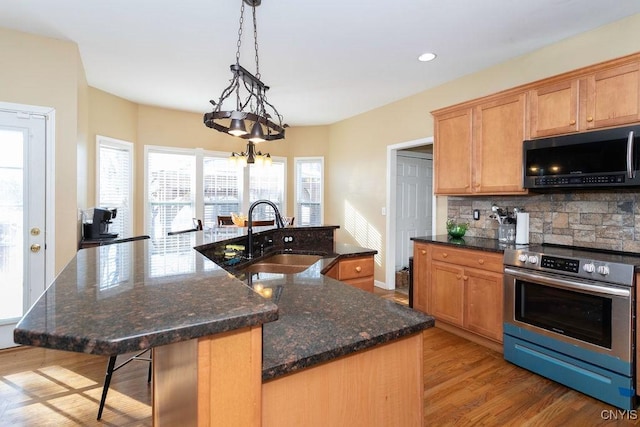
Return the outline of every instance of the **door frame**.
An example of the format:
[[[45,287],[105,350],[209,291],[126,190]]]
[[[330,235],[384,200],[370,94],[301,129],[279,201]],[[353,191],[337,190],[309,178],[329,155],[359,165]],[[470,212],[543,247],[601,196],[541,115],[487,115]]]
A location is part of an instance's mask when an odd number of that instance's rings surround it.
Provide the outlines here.
[[[55,184],[55,109],[51,107],[47,107],[13,103],[5,102],[0,101],[0,110],[20,113],[41,115],[45,117],[45,165],[46,169],[45,176],[45,235],[44,239],[45,243],[45,290],[49,285],[55,276]]]
[[[395,290],[395,255],[396,245],[395,241],[396,237],[396,192],[391,190],[396,189],[397,179],[397,151],[424,145],[433,145],[434,137],[427,137],[395,144],[387,146],[387,163],[386,186],[386,229],[385,262],[385,284],[377,283],[376,285],[388,290]],[[432,234],[435,234],[436,214],[436,198],[433,194],[432,209]]]

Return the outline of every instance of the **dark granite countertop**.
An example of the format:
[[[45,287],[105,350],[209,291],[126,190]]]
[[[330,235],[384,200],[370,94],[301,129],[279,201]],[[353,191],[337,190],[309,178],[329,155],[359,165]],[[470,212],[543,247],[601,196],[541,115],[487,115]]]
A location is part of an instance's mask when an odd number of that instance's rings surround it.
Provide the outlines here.
[[[412,237],[411,240],[418,242],[440,244],[463,248],[464,249],[473,249],[494,252],[503,253],[506,248],[517,248],[526,247],[527,245],[504,244],[495,239],[466,236],[462,238],[453,238],[445,234],[443,235]]]
[[[296,274],[272,274],[258,273],[246,279],[253,286],[260,286],[273,289],[273,299],[280,309],[278,321],[263,324],[263,380],[269,380],[323,362],[418,332],[434,325],[433,318],[417,311],[330,278],[320,274],[320,265],[314,265],[304,272]]]
[[[260,324],[274,320],[278,317],[276,305],[248,289],[214,263],[187,247],[187,253],[164,252],[149,239],[80,250],[17,325],[14,331],[14,342],[21,344],[94,354],[111,355],[124,353]]]
[[[214,248],[214,242],[233,242],[243,236],[239,229],[220,232],[197,232],[174,236],[181,250],[162,249],[153,239],[98,247],[81,250],[19,323],[14,332],[16,343],[72,351],[108,355],[123,353],[259,324],[263,326],[263,379],[268,380],[307,367],[418,332],[435,324],[432,317],[324,276],[322,272],[339,258],[376,254],[376,250],[337,244],[323,252],[323,258],[308,269],[298,274],[255,274],[250,277],[228,275],[234,269],[208,260],[201,248]],[[263,230],[262,237],[274,236],[276,242],[283,235],[294,235],[299,242],[317,232],[331,232],[336,226],[307,229]],[[272,298],[265,298],[250,288],[257,285],[273,288]],[[301,244],[302,252],[309,251],[309,245]],[[279,250],[294,251],[290,246]]]

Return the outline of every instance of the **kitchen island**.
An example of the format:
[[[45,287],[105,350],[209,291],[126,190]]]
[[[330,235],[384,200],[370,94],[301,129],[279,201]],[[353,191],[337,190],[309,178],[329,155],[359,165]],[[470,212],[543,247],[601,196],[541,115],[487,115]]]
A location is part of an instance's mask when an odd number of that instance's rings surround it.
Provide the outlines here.
[[[178,237],[189,242],[181,249],[164,250],[153,239],[88,249],[79,252],[17,326],[14,335],[16,343],[109,356],[153,347],[153,425],[273,425],[312,425],[344,423],[351,425],[422,425],[422,330],[434,324],[432,318],[324,276],[322,271],[341,256],[352,256],[369,250],[334,245],[334,250],[302,273],[243,276],[210,260],[192,246],[206,247],[219,238],[210,233],[198,232]],[[274,289],[271,298],[265,298],[250,288],[257,284]],[[269,230],[257,236],[268,237]]]

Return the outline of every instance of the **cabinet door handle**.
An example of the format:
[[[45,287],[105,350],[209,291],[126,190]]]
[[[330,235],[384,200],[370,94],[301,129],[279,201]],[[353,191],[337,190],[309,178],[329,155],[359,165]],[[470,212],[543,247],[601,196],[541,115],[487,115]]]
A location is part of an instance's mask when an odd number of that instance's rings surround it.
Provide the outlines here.
[[[459,281],[462,277],[462,275],[458,274],[457,273],[456,277]]]
[[[355,267],[355,271],[359,273],[360,271],[361,273],[362,268],[360,266],[356,266],[358,267]]]
[[[576,120],[571,120],[569,124],[571,125],[575,125],[576,124]]]
[[[442,257],[444,258],[448,257],[448,254],[446,253],[442,253]]]
[[[468,280],[468,276],[463,276],[463,280],[465,281]]]
[[[427,251],[423,249],[422,251],[421,249],[421,254],[423,255],[427,255],[426,254]]]
[[[478,263],[482,265],[485,263],[484,259],[478,259]]]
[[[585,120],[587,120],[587,122],[592,122],[593,121],[593,117],[589,116],[591,117],[589,117]]]

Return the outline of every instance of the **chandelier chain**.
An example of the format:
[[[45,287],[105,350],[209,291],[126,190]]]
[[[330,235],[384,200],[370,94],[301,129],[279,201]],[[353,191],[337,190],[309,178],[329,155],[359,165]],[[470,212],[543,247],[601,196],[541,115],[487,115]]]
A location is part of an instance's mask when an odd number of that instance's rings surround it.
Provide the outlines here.
[[[245,6],[244,2],[241,2],[241,10],[239,22],[238,39],[237,43],[236,60],[236,64],[240,65],[239,64],[242,39],[243,28],[244,16],[244,12]]]
[[[256,72],[256,76],[259,81],[261,77],[259,67],[258,44],[257,24],[256,13],[256,9],[255,4],[252,8],[253,16],[254,39],[255,52]]]

